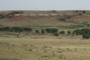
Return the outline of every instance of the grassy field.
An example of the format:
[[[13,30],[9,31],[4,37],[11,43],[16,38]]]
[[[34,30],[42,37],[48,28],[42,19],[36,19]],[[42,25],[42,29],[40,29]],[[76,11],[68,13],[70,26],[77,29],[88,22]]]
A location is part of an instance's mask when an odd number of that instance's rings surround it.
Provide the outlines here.
[[[72,32],[74,30],[84,28],[90,28],[90,11],[23,11],[22,15],[17,13],[13,16],[11,13],[7,14],[7,12],[3,11],[4,12],[0,12],[0,27],[10,27],[10,31],[9,31],[4,30],[3,32],[1,28],[0,33],[0,60],[90,60],[90,39],[83,39],[81,35],[67,35],[67,33],[65,34],[60,34],[60,31],[70,31]],[[33,28],[33,31],[31,32],[21,32],[19,36],[19,31],[17,36],[17,32],[13,31],[11,33],[12,28],[11,27],[16,27],[14,26],[19,27],[26,27]],[[47,28],[54,28],[58,29],[59,36],[53,36],[54,34],[47,33],[45,30],[45,34],[42,34],[41,31],[41,29],[45,29]],[[39,30],[40,32],[41,33],[35,33],[36,30]],[[63,17],[65,21],[61,21],[62,19]],[[85,31],[85,32],[89,33],[86,31]],[[89,31],[90,33],[90,30]]]
[[[0,36],[0,60],[90,60],[90,43],[89,39],[87,40],[81,38],[77,38],[77,39],[68,37],[64,38],[57,37],[51,36],[29,36],[17,38],[13,36],[9,36],[9,37],[2,36],[1,38]]]

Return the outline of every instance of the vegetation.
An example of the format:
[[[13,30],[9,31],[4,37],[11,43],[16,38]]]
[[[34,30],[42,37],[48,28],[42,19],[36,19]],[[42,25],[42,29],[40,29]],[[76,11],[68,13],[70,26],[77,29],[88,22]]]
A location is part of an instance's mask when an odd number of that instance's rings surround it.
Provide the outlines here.
[[[67,31],[67,34],[70,35],[71,33],[71,31]]]
[[[60,34],[65,34],[65,31],[60,31]]]
[[[55,35],[53,36],[59,36],[59,33],[57,32],[53,34]]]
[[[23,15],[19,16],[22,12],[13,11],[8,14],[0,14],[3,16],[0,16],[1,20],[0,18],[0,60],[90,60],[90,47],[89,49],[90,43],[90,24],[89,20],[86,15],[85,14],[86,12],[89,17],[90,18],[89,13],[85,11],[85,12],[79,11],[75,12],[71,12],[69,15],[66,11],[65,15],[62,11],[63,14],[62,14],[57,11],[54,10],[50,12],[44,12],[46,15],[44,16],[42,16],[43,15],[44,15],[42,11],[41,13],[39,12],[41,16],[39,16],[37,16],[38,14],[39,13],[35,12],[36,16],[30,16],[27,15],[34,15],[34,12],[29,14],[27,14],[28,12],[25,13]],[[85,20],[86,18],[88,20],[88,23],[85,23],[83,20],[87,21]],[[61,18],[62,21],[59,21],[58,18]],[[82,14],[82,15],[78,15],[79,13]],[[83,15],[87,17],[82,17]],[[23,16],[25,14],[24,18]],[[50,15],[47,15],[48,13]],[[4,22],[4,23],[1,22],[5,21]],[[33,24],[32,22],[33,19]],[[66,22],[61,22],[64,21]],[[81,22],[76,22],[79,21]],[[51,15],[52,14],[54,15]],[[17,17],[14,17],[15,16]],[[64,19],[66,20],[63,20]],[[69,20],[71,21],[68,21]]]
[[[32,30],[32,28],[24,27],[0,27],[0,31],[4,31],[13,32],[25,32],[23,31],[31,32]]]
[[[40,33],[40,31],[39,30],[35,30],[36,33]]]
[[[82,29],[74,30],[74,33],[77,35],[82,35],[83,38],[88,39],[90,38],[90,29],[85,28],[87,29]]]
[[[20,11],[13,11],[9,13],[4,14],[6,13],[1,13],[0,15],[0,19],[9,18],[11,18],[15,16],[15,14],[22,14],[24,12]]]
[[[44,34],[45,32],[45,30],[43,29],[41,29],[41,33]]]
[[[48,33],[54,33],[58,32],[58,29],[54,28],[47,28],[45,31]]]
[[[32,32],[34,29],[27,27],[0,27],[0,31],[7,32],[14,32],[18,34],[16,35],[20,35],[21,32]],[[72,32],[71,31],[67,31],[67,35],[82,35],[82,38],[87,39],[89,39],[90,37],[90,29],[86,28],[82,29],[77,29]],[[62,34],[66,34],[65,31],[58,31],[58,29],[54,28],[48,28],[44,29],[39,30],[41,29],[38,30],[34,30],[36,31],[34,32],[38,34],[39,33],[45,34],[46,33],[50,33],[54,35],[55,36],[59,36],[59,33],[61,35]]]
[[[24,27],[23,26],[23,31],[32,32],[32,28]]]

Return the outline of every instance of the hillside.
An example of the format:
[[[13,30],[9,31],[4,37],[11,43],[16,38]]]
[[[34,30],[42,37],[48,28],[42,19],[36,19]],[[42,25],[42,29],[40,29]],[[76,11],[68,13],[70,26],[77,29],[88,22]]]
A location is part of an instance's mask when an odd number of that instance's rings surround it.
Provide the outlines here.
[[[0,60],[90,60],[90,11],[56,11],[52,10],[54,11],[0,11]]]
[[[71,24],[75,24],[79,23],[88,22],[90,21],[90,11],[1,11],[0,14],[0,25],[5,25],[14,26],[18,25],[16,26],[59,26],[66,25],[66,26]]]

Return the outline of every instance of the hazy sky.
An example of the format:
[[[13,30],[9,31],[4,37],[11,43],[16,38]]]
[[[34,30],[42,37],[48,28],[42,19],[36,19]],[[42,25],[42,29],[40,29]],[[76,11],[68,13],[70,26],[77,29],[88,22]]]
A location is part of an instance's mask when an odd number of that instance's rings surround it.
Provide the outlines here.
[[[90,10],[90,0],[0,0],[0,10],[65,10],[63,9],[68,10],[73,10],[71,9],[75,10],[73,9],[80,10],[78,9]]]

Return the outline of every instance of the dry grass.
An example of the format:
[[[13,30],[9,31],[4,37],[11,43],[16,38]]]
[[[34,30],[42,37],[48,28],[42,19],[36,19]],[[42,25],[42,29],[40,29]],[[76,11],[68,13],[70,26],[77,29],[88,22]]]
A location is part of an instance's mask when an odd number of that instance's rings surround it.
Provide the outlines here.
[[[90,42],[89,40],[75,39],[69,39],[71,38],[63,39],[65,38],[61,39],[55,38],[53,36],[53,39],[46,36],[48,38],[41,39],[43,38],[34,39],[28,36],[26,37],[17,38],[13,37],[0,37],[0,56],[1,60],[4,60],[2,59],[7,60],[5,59],[10,60],[10,59],[12,60],[16,60],[14,59],[21,60],[90,60],[90,49],[89,45],[90,47]]]
[[[90,40],[85,40],[81,38],[78,36],[73,37],[67,36],[61,36],[57,37],[48,35],[34,35],[34,36],[32,35],[28,36],[30,35],[24,36],[23,33],[21,37],[20,35],[20,38],[15,37],[12,33],[12,35],[4,35],[7,33],[5,31],[5,34],[2,32],[0,32],[0,60],[90,60]],[[59,20],[60,16],[46,16],[48,17],[42,16],[21,16],[10,18],[0,19],[0,26],[21,26],[34,27],[32,28],[37,29],[49,27],[55,27],[61,30],[72,30],[66,27],[69,26],[80,24],[86,21],[90,21],[90,16],[89,14],[87,15],[88,14],[85,15],[75,16],[68,20],[71,20],[67,22],[62,22]],[[62,29],[62,28],[64,25],[67,29]],[[66,13],[69,14],[70,14],[70,12]],[[28,11],[26,14],[29,13]],[[79,22],[81,23],[76,23]],[[41,13],[40,11],[39,13]],[[62,27],[60,27],[61,25]]]

